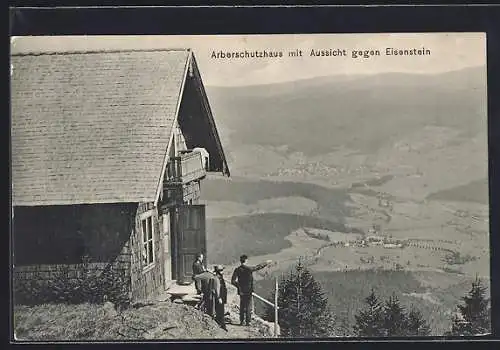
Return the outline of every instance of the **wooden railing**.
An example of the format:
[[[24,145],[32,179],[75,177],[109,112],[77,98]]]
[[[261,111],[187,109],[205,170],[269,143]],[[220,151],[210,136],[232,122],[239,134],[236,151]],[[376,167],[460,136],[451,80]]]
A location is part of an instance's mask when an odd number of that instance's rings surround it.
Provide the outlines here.
[[[184,184],[206,177],[206,171],[203,165],[202,155],[198,152],[189,152],[177,157],[172,157],[167,165],[165,183],[177,185]]]

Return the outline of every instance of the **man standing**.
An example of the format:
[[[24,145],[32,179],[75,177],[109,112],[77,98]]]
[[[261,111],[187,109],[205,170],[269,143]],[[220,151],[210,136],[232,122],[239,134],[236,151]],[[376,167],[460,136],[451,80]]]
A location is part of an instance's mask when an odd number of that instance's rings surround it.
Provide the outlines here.
[[[247,266],[248,255],[242,255],[240,258],[240,266],[235,269],[232,276],[231,283],[237,287],[240,298],[240,325],[249,325],[251,318],[251,310],[253,287],[253,272],[257,271],[265,267],[272,262],[269,260],[256,266]]]
[[[224,282],[223,271],[224,267],[222,265],[218,265],[214,267],[214,272],[217,279],[218,283],[216,283],[215,294],[215,306],[216,320],[223,330],[227,330],[225,323],[225,309],[224,307],[227,302],[227,289],[225,281]]]
[[[192,266],[193,274],[194,275],[200,274],[206,271],[207,271],[203,263],[204,256],[203,253],[197,253],[196,256],[195,261],[194,261]]]
[[[195,279],[196,276],[201,274],[207,271],[205,265],[204,267],[203,261],[204,257],[202,253],[198,253],[194,262],[193,263],[192,267],[193,275],[192,277],[195,282],[195,287],[198,294],[201,294],[201,288],[202,290],[201,282],[198,281],[200,280]]]

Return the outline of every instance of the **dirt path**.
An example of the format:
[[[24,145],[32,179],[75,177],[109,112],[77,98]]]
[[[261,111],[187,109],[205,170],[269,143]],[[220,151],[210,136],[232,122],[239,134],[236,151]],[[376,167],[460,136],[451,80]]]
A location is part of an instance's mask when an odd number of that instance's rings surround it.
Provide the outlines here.
[[[228,337],[241,339],[242,338],[269,338],[270,336],[269,331],[265,328],[266,327],[253,319],[250,326],[241,326],[239,320],[239,297],[235,289],[229,286],[228,291],[228,298],[225,312],[229,312],[229,316],[225,316],[227,321],[226,326],[228,330]]]
[[[228,331],[228,338],[238,338],[236,339],[245,338],[264,338],[264,335],[254,320],[250,326],[243,326],[239,325],[239,314],[234,313],[230,316],[231,322],[226,324]]]

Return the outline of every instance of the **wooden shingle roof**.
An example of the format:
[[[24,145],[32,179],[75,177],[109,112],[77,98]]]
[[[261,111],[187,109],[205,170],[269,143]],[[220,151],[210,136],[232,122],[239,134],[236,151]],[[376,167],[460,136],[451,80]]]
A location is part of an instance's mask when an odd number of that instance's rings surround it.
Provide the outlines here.
[[[12,67],[11,85],[12,192],[13,205],[55,205],[93,203],[131,202],[154,201],[159,183],[172,130],[174,123],[191,54],[190,50],[148,50],[142,51],[61,52],[55,53],[13,55],[11,59]]]

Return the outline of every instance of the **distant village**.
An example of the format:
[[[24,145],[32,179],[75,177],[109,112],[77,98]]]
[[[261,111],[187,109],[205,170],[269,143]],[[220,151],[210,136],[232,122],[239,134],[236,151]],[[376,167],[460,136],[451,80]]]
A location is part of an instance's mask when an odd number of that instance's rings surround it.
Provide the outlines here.
[[[306,162],[300,159],[294,167],[282,167],[278,169],[273,173],[269,174],[275,176],[302,176],[311,175],[323,177],[334,177],[340,174],[344,175],[355,176],[363,174],[368,173],[370,169],[366,166],[360,165],[353,168],[337,167],[326,164],[320,161],[310,162]]]
[[[441,244],[454,244],[456,241],[439,239],[435,240],[426,240],[415,238],[397,239],[390,236],[382,235],[380,229],[375,225],[367,231],[365,235],[353,235],[353,239],[332,239],[328,233],[320,233],[313,229],[304,228],[304,232],[310,237],[323,240],[329,242],[326,246],[335,247],[353,247],[364,248],[377,246],[388,249],[402,249],[408,247],[413,247],[441,251],[446,251],[452,253],[455,251],[441,246]]]
[[[370,228],[368,231],[368,235],[363,237],[357,236],[353,239],[347,240],[332,240],[328,234],[314,233],[308,229],[304,229],[305,233],[309,236],[314,238],[321,239],[331,242],[328,246],[339,247],[337,246],[350,247],[362,247],[377,246],[381,246],[385,248],[402,248],[408,245],[409,240],[405,240],[393,239],[391,237],[383,236],[374,228]]]

